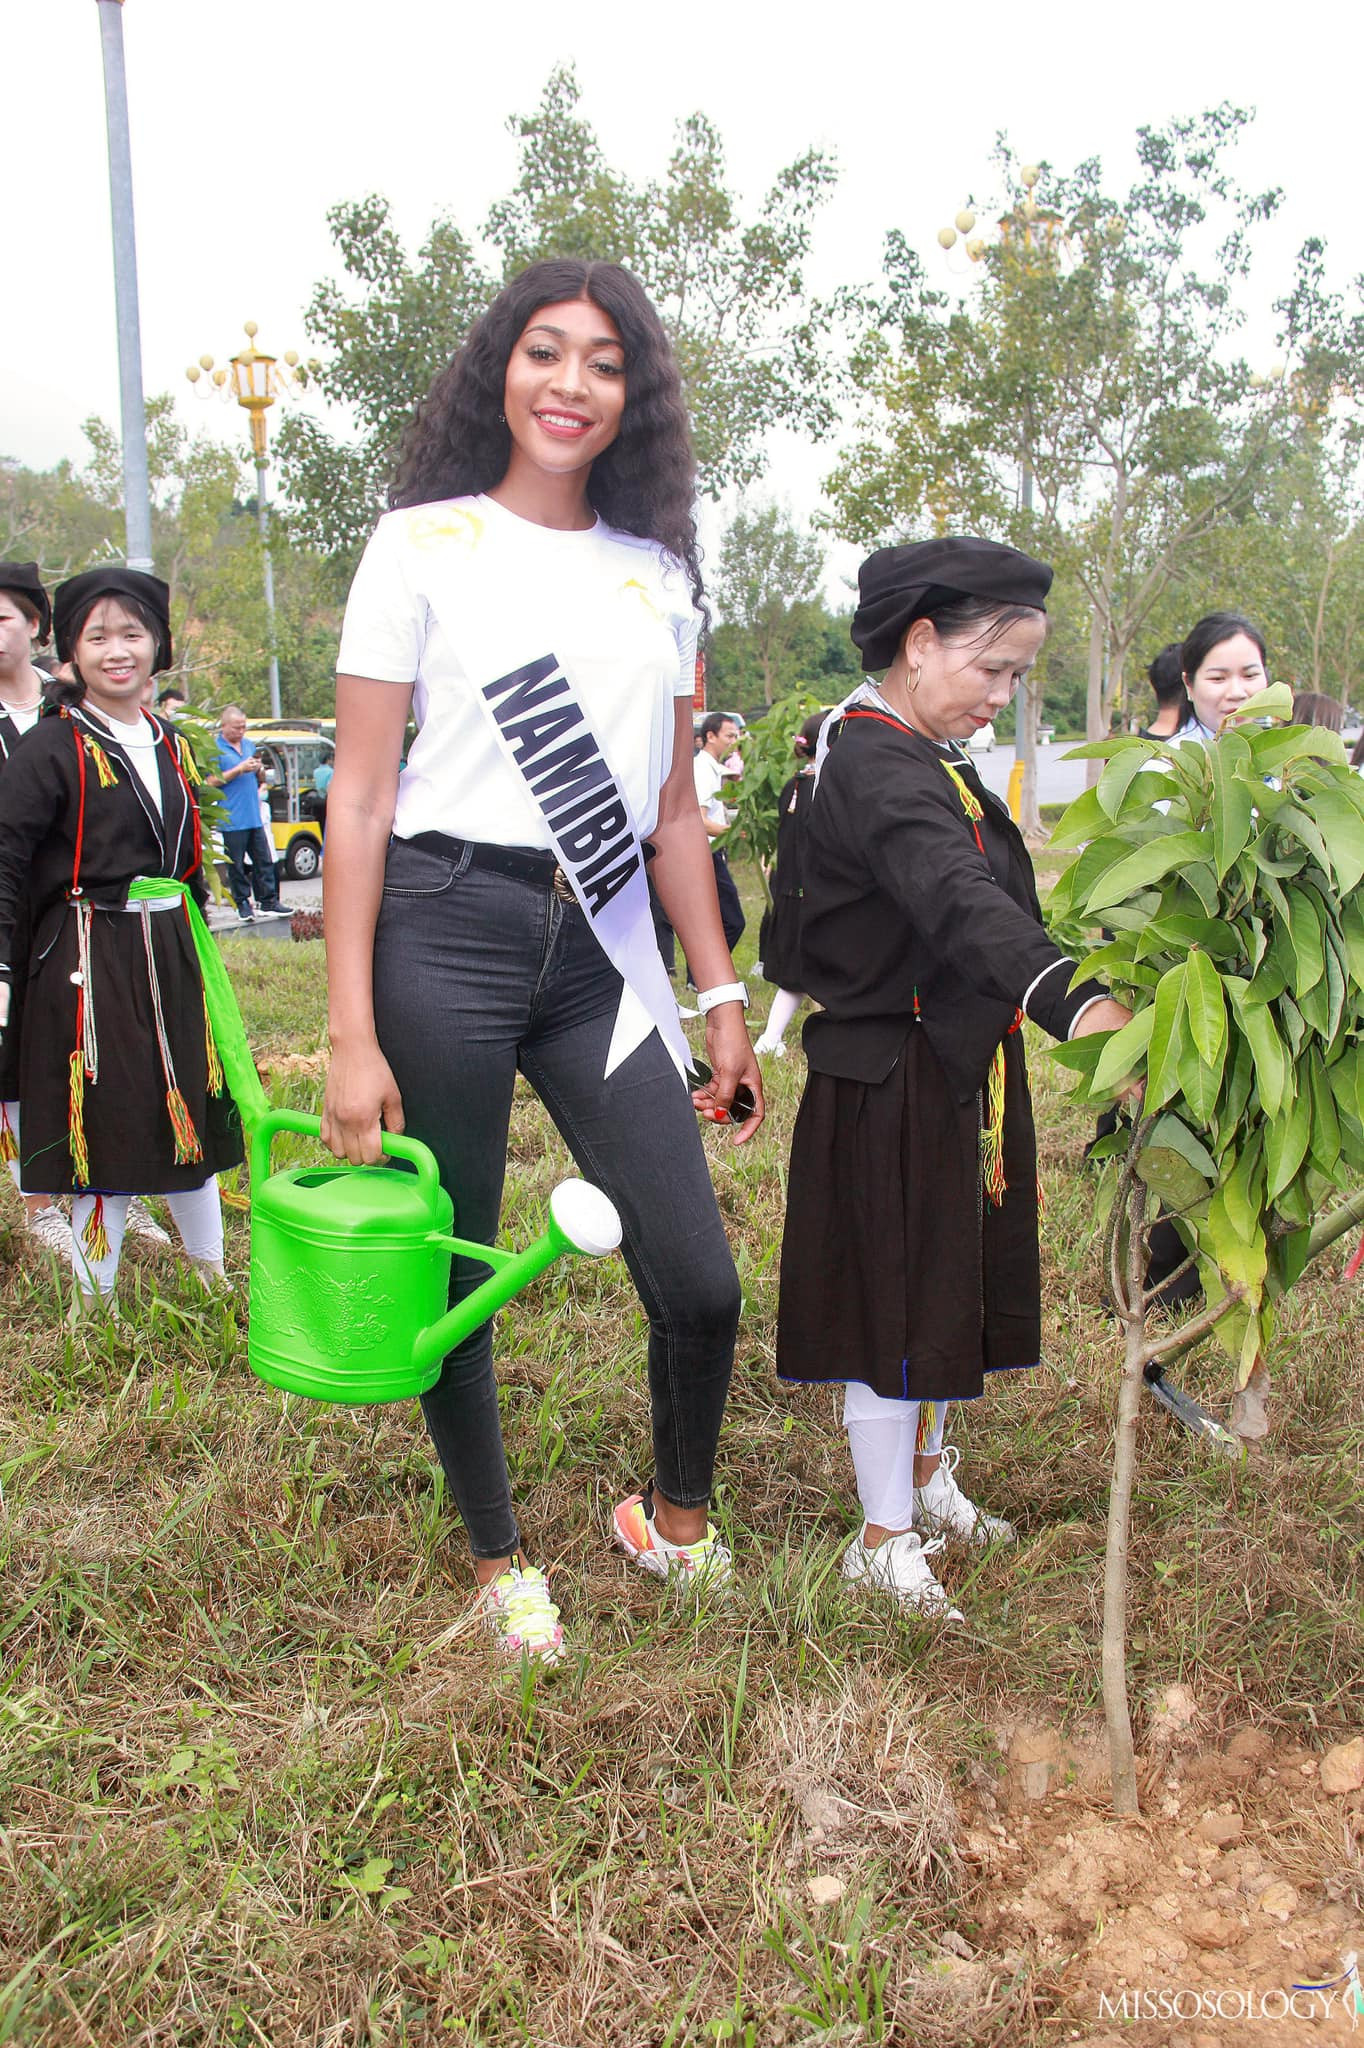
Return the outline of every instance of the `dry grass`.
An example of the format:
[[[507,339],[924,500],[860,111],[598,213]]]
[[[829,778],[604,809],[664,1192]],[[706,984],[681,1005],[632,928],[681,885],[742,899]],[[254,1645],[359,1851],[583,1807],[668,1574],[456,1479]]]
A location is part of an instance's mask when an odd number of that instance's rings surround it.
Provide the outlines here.
[[[536,2044],[536,2048],[845,2042],[1028,2044],[1063,2038],[1050,1981],[1014,1956],[967,1963],[983,1899],[954,1850],[956,1805],[999,1768],[999,1727],[1023,1713],[1089,1715],[1096,1701],[1098,1575],[1116,1349],[1094,1270],[1091,1183],[1075,1167],[1081,1131],[1034,1060],[1046,1141],[1048,1364],[959,1418],[973,1490],[1020,1525],[1019,1549],[948,1566],[969,1626],[942,1634],[841,1594],[835,1563],[853,1511],[831,1393],[779,1391],[770,1372],[783,1164],[802,1063],[775,1068],[770,1135],[744,1155],[708,1138],[747,1299],[717,1502],[740,1565],[736,1597],[698,1614],[676,1606],[605,1546],[610,1501],[648,1470],[644,1328],[619,1265],[554,1270],[504,1317],[501,1349],[508,1448],[530,1546],[553,1566],[576,1655],[554,1679],[494,1671],[478,1634],[458,1627],[467,1591],[459,1544],[415,1410],[336,1411],[284,1400],[246,1374],[242,1332],[232,1310],[202,1306],[171,1265],[129,1256],[123,1327],[71,1343],[49,1277],[22,1254],[9,1193],[0,1212],[0,1650],[0,2043],[72,2044]],[[1284,1396],[1270,1450],[1236,1474],[1151,1413],[1145,1417],[1134,1580],[1134,1690],[1188,1683],[1209,1727],[1253,1718],[1318,1739],[1359,1717],[1360,1308],[1333,1259],[1286,1314],[1276,1373]],[[257,1043],[274,1055],[277,1099],[315,1102],[322,1007],[320,948],[235,948],[231,955]],[[565,1160],[529,1098],[517,1108],[506,1232],[527,1236]],[[818,1906],[806,1886],[820,1874],[842,1881],[838,1901]],[[1186,1374],[1207,1393],[1224,1385],[1212,1356]],[[245,1224],[233,1214],[229,1259],[241,1271]]]

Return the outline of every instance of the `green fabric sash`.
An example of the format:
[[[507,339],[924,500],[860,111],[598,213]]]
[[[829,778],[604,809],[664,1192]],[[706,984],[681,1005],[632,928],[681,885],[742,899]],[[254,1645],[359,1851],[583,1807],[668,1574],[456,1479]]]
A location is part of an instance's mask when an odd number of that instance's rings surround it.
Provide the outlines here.
[[[248,1134],[269,1106],[247,1040],[238,1004],[217,945],[187,884],[170,878],[137,877],[130,886],[127,899],[132,902],[183,897],[202,976],[207,1014],[212,1028],[227,1085],[236,1104]]]

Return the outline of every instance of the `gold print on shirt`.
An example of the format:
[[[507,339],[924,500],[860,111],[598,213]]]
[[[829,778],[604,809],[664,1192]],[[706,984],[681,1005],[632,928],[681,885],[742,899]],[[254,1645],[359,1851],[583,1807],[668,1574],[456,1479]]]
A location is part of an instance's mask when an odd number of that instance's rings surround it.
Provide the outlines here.
[[[632,595],[644,606],[653,620],[661,624],[665,622],[663,613],[657,607],[644,584],[637,579],[627,580],[620,588],[619,594],[623,596]]]
[[[423,549],[434,547],[450,540],[473,551],[483,539],[484,523],[480,516],[460,508],[438,516],[421,507],[413,511],[407,522],[407,535],[413,546]]]

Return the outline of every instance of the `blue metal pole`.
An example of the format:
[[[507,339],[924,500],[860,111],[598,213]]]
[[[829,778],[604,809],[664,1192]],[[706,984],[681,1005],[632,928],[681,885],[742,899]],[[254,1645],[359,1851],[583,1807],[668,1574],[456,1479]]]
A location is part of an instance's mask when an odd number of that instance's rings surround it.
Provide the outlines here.
[[[130,568],[149,571],[153,568],[150,501],[141,356],[130,142],[121,18],[122,0],[97,0],[100,17],[105,87],[120,384],[120,409],[125,501],[126,562]]]

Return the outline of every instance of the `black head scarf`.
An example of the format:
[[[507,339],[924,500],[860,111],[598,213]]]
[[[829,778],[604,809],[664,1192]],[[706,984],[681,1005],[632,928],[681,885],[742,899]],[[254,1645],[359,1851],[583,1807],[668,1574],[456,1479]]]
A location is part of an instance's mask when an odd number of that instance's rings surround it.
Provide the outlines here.
[[[156,576],[110,564],[85,571],[59,585],[54,593],[53,606],[58,660],[72,662],[76,643],[93,606],[103,597],[129,597],[138,600],[153,617],[156,640],[153,674],[169,669],[172,659],[168,585]]]
[[[859,570],[859,601],[850,632],[861,653],[863,670],[870,673],[889,668],[911,623],[962,596],[984,598],[1002,605],[1021,605],[1042,609],[1053,578],[1050,567],[1004,544],[973,537],[947,537],[918,543],[882,548],[868,557]]]
[[[40,640],[45,643],[50,636],[52,621],[52,608],[46,590],[41,580],[37,562],[0,561],[0,589],[23,597],[38,610],[40,617]]]

